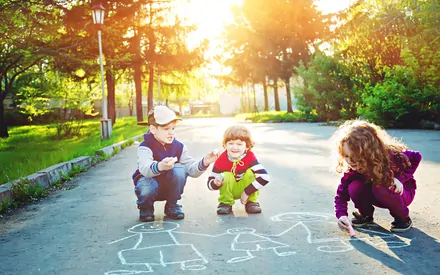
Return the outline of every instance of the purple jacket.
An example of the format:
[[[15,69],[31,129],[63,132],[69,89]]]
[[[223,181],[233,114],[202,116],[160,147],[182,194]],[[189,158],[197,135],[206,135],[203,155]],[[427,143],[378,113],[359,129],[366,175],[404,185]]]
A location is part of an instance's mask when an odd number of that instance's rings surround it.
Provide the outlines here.
[[[348,216],[348,201],[350,201],[350,196],[348,190],[348,186],[352,181],[357,180],[365,181],[365,177],[361,174],[352,170],[348,170],[343,176],[339,185],[337,189],[336,195],[334,200],[336,216],[338,219],[342,216]],[[415,151],[408,150],[401,153],[407,156],[412,166],[394,173],[394,177],[404,184],[406,186],[412,189],[416,190],[416,181],[413,176],[420,163],[422,156],[419,152]],[[395,160],[391,157],[391,161]],[[398,167],[400,165],[395,165]]]

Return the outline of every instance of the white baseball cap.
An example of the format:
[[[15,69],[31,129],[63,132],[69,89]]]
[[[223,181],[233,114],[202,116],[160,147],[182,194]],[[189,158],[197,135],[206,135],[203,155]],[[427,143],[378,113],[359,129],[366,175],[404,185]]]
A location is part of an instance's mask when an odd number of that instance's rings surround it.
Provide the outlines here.
[[[161,126],[166,125],[174,121],[179,121],[183,120],[177,117],[175,112],[167,107],[166,106],[158,105],[160,106],[156,106],[151,110],[150,111],[148,117],[148,124],[151,125],[157,125]]]

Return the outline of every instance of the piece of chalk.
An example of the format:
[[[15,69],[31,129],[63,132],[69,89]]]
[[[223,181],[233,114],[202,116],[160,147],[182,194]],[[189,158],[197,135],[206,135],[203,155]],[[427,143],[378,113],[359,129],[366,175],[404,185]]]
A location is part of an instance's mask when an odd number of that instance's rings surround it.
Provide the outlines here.
[[[350,237],[356,237],[356,233],[351,225],[349,225],[349,231]]]

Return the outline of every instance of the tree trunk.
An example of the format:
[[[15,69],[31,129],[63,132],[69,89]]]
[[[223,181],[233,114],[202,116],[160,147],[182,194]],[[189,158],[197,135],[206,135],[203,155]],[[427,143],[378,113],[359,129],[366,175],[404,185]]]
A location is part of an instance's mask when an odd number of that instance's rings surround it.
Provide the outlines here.
[[[263,82],[264,99],[264,111],[266,111],[267,112],[269,108],[268,97],[267,83],[265,79]]]
[[[154,77],[154,68],[152,64],[150,62],[149,71],[149,77],[148,90],[148,94],[147,98],[148,98],[147,102],[148,106],[147,105],[148,111],[149,112],[154,107],[153,104],[153,95]]]
[[[257,102],[256,97],[256,93],[255,84],[253,81],[252,85],[253,93],[254,103],[253,101],[254,105],[254,113],[258,113]]]
[[[274,97],[275,109],[276,111],[280,111],[280,107],[278,91],[278,87],[277,80],[274,80]]]
[[[292,105],[292,101],[290,89],[290,78],[288,78],[284,80],[286,86],[286,90],[287,106],[287,112],[289,113],[293,113]]]
[[[1,100],[0,103],[0,138],[7,138],[9,137],[8,130],[4,117],[4,108],[3,101],[6,96],[5,95],[3,91],[1,92],[0,93]]]
[[[136,56],[134,62],[134,77],[136,96],[136,109],[137,121],[142,123],[143,119],[142,96],[142,76],[141,66],[140,45],[140,39],[139,34],[138,34],[135,39],[136,51]]]
[[[107,93],[107,112],[108,118],[112,120],[112,125],[114,125],[116,121],[116,117],[115,98],[115,79],[110,69],[107,69],[106,72]]]

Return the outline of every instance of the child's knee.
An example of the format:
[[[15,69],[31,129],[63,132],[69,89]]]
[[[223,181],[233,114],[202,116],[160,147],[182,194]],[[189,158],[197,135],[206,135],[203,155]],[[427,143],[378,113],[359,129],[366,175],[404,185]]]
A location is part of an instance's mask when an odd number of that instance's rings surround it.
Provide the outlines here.
[[[175,164],[173,168],[169,171],[172,177],[175,178],[182,180],[185,180],[187,176],[186,175],[186,169],[182,164],[178,163],[179,164]]]
[[[354,180],[349,184],[348,189],[350,197],[352,200],[356,200],[357,198],[362,197],[366,195],[366,192],[371,192],[371,186],[362,181],[358,180]]]
[[[156,196],[158,191],[158,185],[157,181],[152,178],[150,178],[142,177],[137,183],[135,187],[135,194],[139,197],[146,198],[144,197]]]

